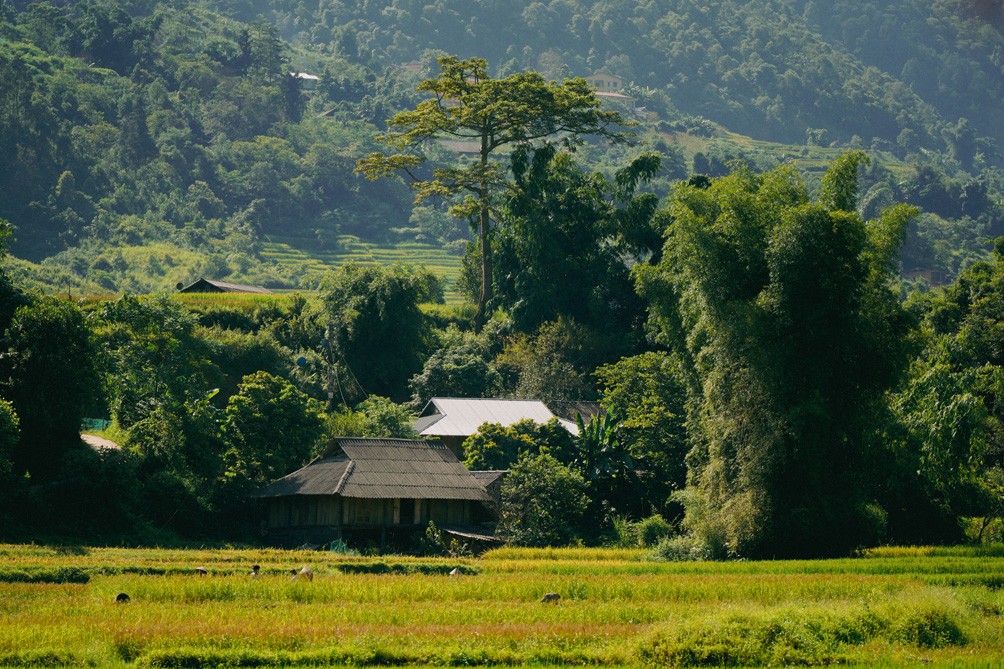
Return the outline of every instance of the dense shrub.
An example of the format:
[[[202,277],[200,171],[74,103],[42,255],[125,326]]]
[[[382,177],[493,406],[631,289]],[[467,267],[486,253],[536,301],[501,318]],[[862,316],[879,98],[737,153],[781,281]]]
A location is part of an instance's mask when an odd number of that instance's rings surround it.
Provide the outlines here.
[[[658,544],[672,534],[674,530],[674,526],[668,522],[659,514],[653,514],[653,515],[638,522],[635,529],[637,536],[637,542],[642,547],[652,547]]]

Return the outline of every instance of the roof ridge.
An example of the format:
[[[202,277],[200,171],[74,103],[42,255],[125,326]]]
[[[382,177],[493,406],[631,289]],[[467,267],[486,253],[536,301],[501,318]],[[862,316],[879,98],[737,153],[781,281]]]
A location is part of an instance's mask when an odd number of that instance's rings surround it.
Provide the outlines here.
[[[355,462],[350,459],[346,468],[336,485],[334,489],[334,494],[339,494],[341,493],[348,478],[354,470],[355,466]]]

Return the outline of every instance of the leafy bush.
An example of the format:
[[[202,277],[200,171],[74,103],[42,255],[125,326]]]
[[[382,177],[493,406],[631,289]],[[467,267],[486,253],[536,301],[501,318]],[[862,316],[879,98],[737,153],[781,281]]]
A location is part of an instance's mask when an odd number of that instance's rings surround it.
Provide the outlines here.
[[[623,516],[614,516],[611,520],[614,535],[613,546],[626,548],[635,546],[637,541],[635,530],[635,525]]]
[[[524,452],[503,482],[501,515],[498,533],[513,544],[538,547],[570,544],[579,535],[582,518],[589,501],[585,492],[586,484],[582,477],[547,454],[534,455]]]
[[[675,530],[674,526],[663,518],[660,514],[653,514],[653,515],[640,521],[636,524],[635,531],[638,544],[642,547],[651,547],[655,546],[665,539],[669,538]]]

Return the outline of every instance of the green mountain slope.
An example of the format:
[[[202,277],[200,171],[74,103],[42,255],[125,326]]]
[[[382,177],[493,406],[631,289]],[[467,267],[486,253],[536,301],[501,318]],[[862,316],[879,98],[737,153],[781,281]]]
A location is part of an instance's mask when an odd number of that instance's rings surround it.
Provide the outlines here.
[[[810,0],[771,0],[699,2],[694,0],[602,0],[595,2],[570,0],[497,2],[493,0],[439,0],[433,3],[399,0],[352,3],[324,0],[292,3],[227,2],[225,7],[249,17],[267,9],[291,38],[319,44],[331,44],[350,57],[388,65],[422,57],[427,50],[482,56],[504,68],[534,68],[551,76],[586,75],[601,69],[667,96],[670,104],[684,113],[703,115],[737,131],[767,139],[803,142],[805,128],[826,128],[835,138],[848,139],[853,135],[895,141],[902,130],[911,129],[933,148],[942,142],[942,129],[968,116],[979,134],[1001,138],[1001,108],[986,103],[1004,84],[1001,67],[1000,3],[957,0],[823,3]]]
[[[907,264],[952,272],[983,250],[982,240],[1003,229],[999,142],[1004,139],[1004,108],[994,102],[1004,94],[1004,13],[999,2],[958,0],[824,3],[811,0],[629,1],[365,0],[236,0],[31,3],[0,2],[0,156],[0,216],[16,225],[15,255],[32,262],[38,284],[90,290],[156,290],[200,273],[279,287],[308,286],[322,268],[354,254],[346,235],[386,248],[408,241],[457,252],[468,232],[436,206],[413,210],[408,187],[395,181],[365,182],[352,173],[356,158],[376,148],[373,137],[394,112],[415,105],[417,82],[434,73],[436,54],[486,57],[498,73],[533,68],[553,78],[606,72],[622,79],[639,112],[641,143],[672,158],[656,189],[693,172],[719,173],[732,158],[763,168],[791,158],[811,166],[821,146],[870,148],[882,163],[863,185],[873,206],[893,199],[915,202],[930,212]],[[611,171],[629,155],[593,146],[579,155],[590,167]],[[290,252],[281,254],[269,240],[284,240]],[[310,73],[318,79],[292,78],[290,72]],[[455,155],[440,149],[440,162]]]

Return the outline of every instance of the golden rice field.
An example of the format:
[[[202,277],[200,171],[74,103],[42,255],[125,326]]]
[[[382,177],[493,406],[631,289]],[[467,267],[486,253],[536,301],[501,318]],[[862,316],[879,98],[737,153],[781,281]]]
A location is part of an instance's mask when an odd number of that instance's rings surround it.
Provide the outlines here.
[[[345,556],[331,552],[262,550],[177,550],[0,545],[0,666],[262,667],[267,666],[503,666],[576,665],[617,666],[787,666],[808,665],[992,667],[1004,663],[1004,549],[882,549],[851,560],[663,563],[647,561],[645,551],[609,549],[500,549],[472,559]],[[313,581],[291,580],[289,571],[307,565],[316,573]],[[555,604],[540,601],[551,591],[562,596]],[[263,567],[259,578],[248,576],[254,562]],[[117,593],[129,594],[129,603],[115,603]]]

